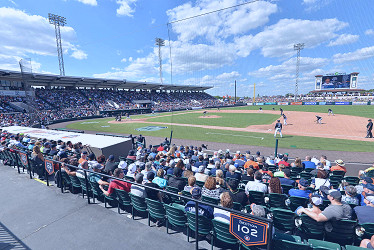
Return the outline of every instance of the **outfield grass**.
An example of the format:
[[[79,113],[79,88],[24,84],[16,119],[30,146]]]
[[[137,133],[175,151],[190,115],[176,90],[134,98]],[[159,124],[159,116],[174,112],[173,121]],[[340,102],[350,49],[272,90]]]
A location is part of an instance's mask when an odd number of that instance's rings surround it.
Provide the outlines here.
[[[280,107],[285,111],[295,111],[310,112],[327,113],[329,108],[331,108],[335,114],[340,114],[356,116],[374,118],[374,105],[309,105],[286,105],[282,106],[274,105],[263,105],[259,106],[243,106],[239,107],[227,108],[223,108],[228,110],[232,109],[237,110],[259,110],[260,107],[264,110],[272,110],[272,107],[279,112]]]
[[[155,124],[136,123],[109,124],[108,121],[113,121],[113,118],[108,118],[104,119],[86,120],[73,123],[66,127],[72,129],[95,131],[110,133],[137,134],[141,134],[145,136],[169,137],[171,129],[173,130],[173,138],[196,140],[207,142],[215,142],[236,144],[257,146],[274,147],[275,143],[275,140],[272,134],[257,133],[249,132],[242,132],[222,130],[198,128],[193,127],[175,126],[165,123],[166,129],[155,131],[137,131],[136,128],[145,127]],[[347,140],[299,136],[286,135],[281,139],[279,141],[279,147],[286,148],[312,149],[323,150],[362,152],[374,152],[374,142],[358,141]],[[135,115],[133,118],[137,118]]]
[[[149,119],[149,121],[156,122],[170,123],[191,124],[217,126],[231,127],[244,128],[253,125],[270,124],[279,119],[279,115],[259,113],[259,114],[222,113],[206,114],[209,115],[214,115],[221,116],[218,118],[198,118],[203,115],[202,111],[197,113],[188,113],[180,115],[161,116]]]

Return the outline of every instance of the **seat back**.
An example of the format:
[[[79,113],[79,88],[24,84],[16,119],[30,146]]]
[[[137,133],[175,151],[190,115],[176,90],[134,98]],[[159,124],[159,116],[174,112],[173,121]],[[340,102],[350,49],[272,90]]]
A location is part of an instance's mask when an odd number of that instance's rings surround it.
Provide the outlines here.
[[[131,199],[129,195],[129,193],[124,190],[116,189],[114,189],[115,194],[119,203],[125,206],[131,205]]]
[[[324,223],[322,222],[318,222],[308,216],[304,214],[297,218],[301,220],[301,224],[298,228],[307,238],[318,239],[323,239],[324,235]]]
[[[204,186],[205,182],[200,181],[196,180],[196,185],[202,188]]]
[[[283,191],[283,195],[284,194],[288,195],[290,189],[294,188],[293,187],[292,185],[281,185]]]
[[[275,227],[280,230],[285,231],[293,231],[295,228],[295,224],[294,220],[296,216],[297,215],[293,212],[289,210],[277,208],[272,208],[271,211],[273,215],[273,222]]]
[[[147,206],[145,202],[145,198],[140,197],[135,195],[131,193],[129,193],[131,200],[132,205],[134,209],[138,211],[145,212],[147,211]]]
[[[273,239],[278,240],[284,240],[300,243],[302,242],[301,237],[299,236],[287,234],[276,232],[275,231],[273,238]]]
[[[73,186],[73,187],[80,188],[81,188],[81,184],[79,179],[78,178],[78,177],[70,175],[69,176],[69,177]]]
[[[213,225],[214,237],[219,240],[227,244],[234,245],[238,243],[238,241],[235,237],[235,236],[230,233],[229,230],[230,226],[229,223],[225,223],[215,219],[212,220]]]
[[[124,176],[124,179],[130,181],[134,182],[136,180],[132,177],[128,176]]]
[[[241,211],[242,207],[242,205],[241,204],[237,202],[233,202],[233,208],[234,210]]]
[[[67,187],[71,186],[71,179],[70,179],[68,174],[64,171],[61,171],[61,175],[63,182],[64,186]]]
[[[344,177],[345,173],[344,171],[340,170],[334,170],[336,171],[332,171],[332,174],[336,176],[338,175],[342,177]]]
[[[330,232],[326,232],[325,240],[326,240],[340,244],[340,245],[351,244],[353,243],[356,235],[355,232],[355,228],[357,224],[357,222],[356,221],[348,220],[343,220],[339,221],[333,221],[331,222],[332,226],[332,231]]]
[[[300,174],[300,178],[304,178],[306,180],[310,180],[312,178],[312,174],[309,172],[301,172]]]
[[[198,215],[198,234],[205,235],[209,234],[212,228],[212,221],[206,217],[201,215]],[[187,219],[188,227],[193,231],[195,231],[196,230],[195,225],[195,217],[196,219],[195,213],[187,212]]]
[[[306,206],[309,201],[309,199],[307,198],[294,196],[290,196],[289,198],[290,200],[290,204],[289,206],[292,211],[295,211],[299,206],[306,207]]]
[[[309,250],[311,249],[309,245],[307,244],[300,243],[286,240],[273,240],[272,246],[273,244],[273,249],[278,250],[292,249],[303,250]]]
[[[81,184],[82,189],[85,193],[87,189],[85,178],[77,177],[79,180]],[[88,184],[88,191],[91,191],[91,186],[88,182],[89,186]]]
[[[362,238],[368,238],[370,239],[374,234],[374,223],[365,223],[360,225],[362,226],[360,227],[363,227],[365,231],[364,232],[364,236],[363,234]]]
[[[283,194],[271,193],[269,195],[269,203],[270,207],[279,208],[287,208],[286,204],[285,203],[286,199],[288,198],[287,195]]]
[[[100,188],[98,183],[93,181],[89,181],[89,183],[91,186],[93,193],[97,196],[102,196],[103,194],[102,190]]]
[[[203,195],[202,197],[202,201],[203,201],[216,205],[218,205],[220,201],[219,199],[213,198],[206,196]]]
[[[249,199],[250,203],[254,203],[258,205],[264,205],[264,196],[265,196],[263,192],[257,191],[250,191],[252,190],[248,191],[249,193]]]
[[[358,185],[360,180],[359,177],[353,176],[345,176],[344,179],[349,185],[353,185],[354,186]]]
[[[171,224],[178,227],[185,227],[187,222],[187,219],[185,211],[180,208],[182,207],[179,207],[173,204],[172,205],[166,204],[164,204],[165,212],[166,210],[167,219],[169,222]]]
[[[315,169],[311,168],[307,168],[303,170],[305,171],[303,172],[309,173],[313,171]]]
[[[153,199],[146,198],[145,200],[147,205],[148,211],[150,215],[152,218],[161,220],[164,219],[166,214],[165,209],[162,203],[161,202],[152,200]]]
[[[178,188],[170,186],[166,186],[166,191],[171,192],[177,194],[178,194],[179,191]],[[174,195],[170,195],[170,197],[173,203],[174,202],[180,202],[179,197]]]
[[[341,250],[341,249],[340,245],[332,242],[325,241],[313,239],[309,239],[308,242],[309,244],[313,249],[318,248],[324,248],[334,250]]]

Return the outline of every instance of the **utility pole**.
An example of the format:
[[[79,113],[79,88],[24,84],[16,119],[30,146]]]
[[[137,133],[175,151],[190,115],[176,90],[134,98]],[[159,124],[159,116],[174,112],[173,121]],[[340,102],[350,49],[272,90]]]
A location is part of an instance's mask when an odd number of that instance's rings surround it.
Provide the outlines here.
[[[154,44],[158,46],[159,66],[159,71],[160,79],[160,83],[163,84],[162,73],[162,64],[161,47],[164,46],[165,46],[165,40],[160,38],[156,38],[155,41],[157,42]]]
[[[48,16],[49,22],[50,24],[54,24],[55,28],[55,32],[56,38],[57,48],[59,64],[60,75],[63,76],[65,76],[64,64],[63,57],[63,52],[62,47],[60,30],[60,26],[65,26],[66,22],[66,18],[64,17],[49,13]]]
[[[305,44],[303,43],[297,43],[299,44],[294,44],[294,50],[297,50],[297,54],[296,71],[296,75],[295,92],[295,98],[294,96],[295,101],[297,101],[298,93],[298,89],[299,73],[300,57],[300,52],[303,48],[304,50]]]
[[[235,82],[235,97],[234,104],[236,104],[237,98],[237,90],[236,79]]]

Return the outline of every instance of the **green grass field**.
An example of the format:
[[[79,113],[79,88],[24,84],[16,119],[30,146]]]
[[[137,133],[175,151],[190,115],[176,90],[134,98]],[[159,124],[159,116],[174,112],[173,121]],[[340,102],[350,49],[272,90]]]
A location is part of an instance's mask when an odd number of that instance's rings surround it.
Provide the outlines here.
[[[271,123],[279,116],[266,114],[235,114],[215,113],[223,118],[207,119],[197,119],[197,117],[202,115],[202,112],[195,113],[173,112],[179,115],[167,116],[171,113],[163,113],[156,116],[145,115],[137,116],[132,116],[132,119],[148,117],[150,121],[164,122],[164,126],[169,128],[156,131],[136,131],[137,128],[150,126],[155,124],[139,123],[108,124],[115,119],[110,118],[80,121],[68,125],[67,128],[73,129],[95,131],[110,133],[137,134],[141,134],[145,136],[166,137],[170,137],[170,131],[173,130],[173,138],[184,139],[197,140],[205,142],[216,142],[258,146],[271,147],[275,146],[275,140],[272,134],[233,131],[217,129],[210,129],[172,125],[170,122],[175,123],[180,123],[206,125],[214,125],[236,127],[245,127],[254,124],[267,124]],[[279,147],[286,148],[310,149],[325,150],[363,152],[374,152],[374,141],[370,142],[312,137],[285,135],[279,142]],[[344,114],[365,116],[370,113],[368,107],[358,107],[354,106],[346,110]],[[327,111],[327,106],[315,107],[306,106],[306,110],[302,110],[299,106],[295,109],[299,111],[320,112]],[[284,111],[295,110],[293,106],[283,106]],[[332,108],[336,113],[345,111],[339,105],[338,109]],[[259,107],[245,107],[245,109],[257,110]],[[272,106],[263,106],[263,109],[272,109]],[[274,106],[279,109],[280,106]],[[244,109],[241,107],[235,109]]]
[[[149,121],[156,122],[187,124],[207,125],[214,126],[234,127],[243,128],[252,125],[271,124],[279,118],[279,115],[267,114],[251,114],[229,113],[213,113],[221,118],[207,118],[203,119],[198,117],[203,116],[202,111],[198,113],[189,113],[170,116],[157,117],[149,119]],[[210,112],[206,115],[212,115]]]

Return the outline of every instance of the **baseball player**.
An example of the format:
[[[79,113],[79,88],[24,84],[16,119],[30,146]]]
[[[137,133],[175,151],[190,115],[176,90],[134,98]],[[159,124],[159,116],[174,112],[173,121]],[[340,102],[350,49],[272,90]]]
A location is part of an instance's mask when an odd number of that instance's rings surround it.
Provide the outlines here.
[[[366,125],[367,130],[367,134],[365,138],[373,138],[372,131],[373,127],[373,123],[371,119],[369,119],[368,122],[367,127]]]
[[[263,112],[262,107],[260,107],[259,110],[261,112]]]
[[[277,123],[275,125],[275,131],[274,136],[275,138],[278,132],[279,132],[281,138],[282,138],[282,134],[281,132],[282,128],[282,124],[279,119],[278,121],[277,119]]]
[[[204,112],[203,110],[203,117],[204,115],[204,118],[207,113],[206,109]]]
[[[284,109],[280,108],[281,116],[283,115],[283,110]]]
[[[132,120],[129,113],[126,113],[126,122],[128,120]]]
[[[322,117],[316,115],[316,119],[318,120],[316,120],[317,124],[322,124]]]
[[[329,108],[328,111],[328,116],[333,115],[334,117],[334,114],[331,108]]]
[[[287,118],[285,114],[283,114],[284,124],[285,125],[287,125]]]

